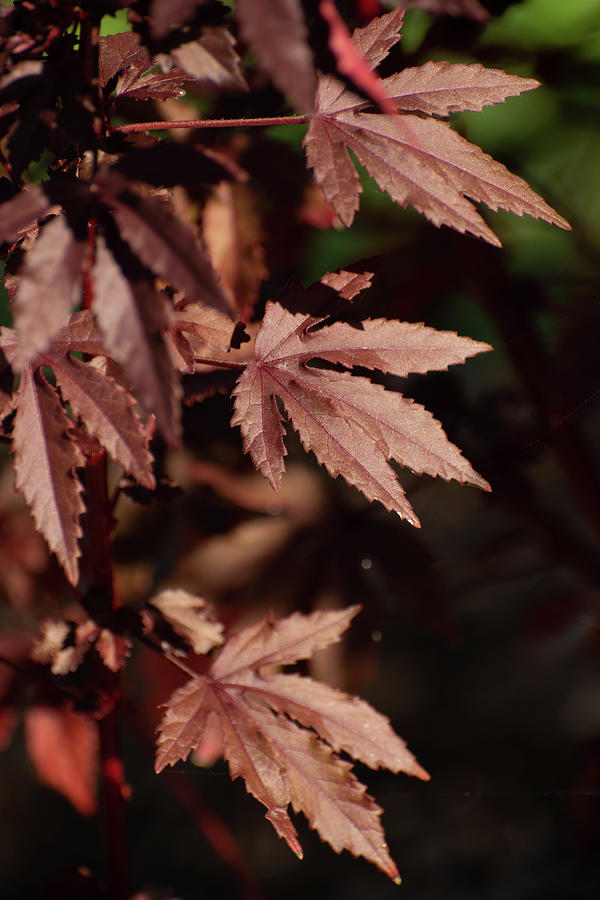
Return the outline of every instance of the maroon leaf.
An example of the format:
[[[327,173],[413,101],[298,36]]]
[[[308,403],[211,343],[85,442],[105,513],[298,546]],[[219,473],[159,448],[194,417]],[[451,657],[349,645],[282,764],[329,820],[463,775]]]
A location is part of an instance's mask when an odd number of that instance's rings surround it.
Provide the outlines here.
[[[381,188],[402,206],[412,205],[437,225],[446,224],[462,232],[467,231],[499,246],[499,241],[466,197],[483,202],[493,209],[503,208],[520,215],[526,213],[565,228],[570,226],[519,178],[454,132],[446,123],[413,115],[390,116],[366,112],[364,101],[350,92],[334,77],[320,75],[315,111],[305,141],[308,165],[314,169],[315,177],[344,224],[350,225],[358,208],[361,188],[357,173],[346,151],[351,150]],[[446,72],[446,84],[451,83],[451,92],[446,97],[446,108],[478,108],[516,92],[520,85],[514,78],[498,79],[496,71],[488,80],[488,89],[471,87],[473,78],[482,86],[486,78],[478,69],[475,75],[471,67],[459,66],[455,74],[453,65]],[[419,91],[422,86],[426,93],[434,71],[428,63],[419,74],[391,77],[414,85],[416,97],[405,94],[400,104],[434,110],[436,101],[431,97],[420,99]],[[368,43],[372,46],[375,60],[389,48],[390,15],[376,19],[384,37],[378,46],[373,21],[369,26]],[[531,81],[523,80],[519,89],[532,89]],[[363,30],[357,30],[354,40],[361,43]],[[470,69],[468,80],[464,69]]]
[[[72,314],[68,322],[54,337],[52,341],[52,353],[65,355],[73,351],[77,351],[93,356],[106,356],[106,348],[103,342],[103,338],[94,314],[89,310],[83,310]],[[6,337],[10,334],[6,328],[3,333],[4,336],[2,346],[7,347]]]
[[[388,55],[392,47],[398,42],[405,10],[401,7],[388,13],[373,19],[365,27],[355,29],[352,39],[363,56],[373,68],[379,65]]]
[[[341,74],[349,78],[354,86],[360,90],[378,106],[382,112],[394,115],[395,111],[395,106],[388,96],[381,80],[374,72],[360,49],[358,43],[354,42],[346,25],[338,12],[333,0],[320,0],[319,7],[320,14],[328,24],[330,33],[329,44],[331,50],[336,59],[337,69]]]
[[[33,246],[27,254],[22,270],[14,304],[14,320],[20,344],[16,362],[19,367],[31,361],[38,352],[45,349],[53,336],[67,321],[73,305],[79,302],[82,288],[81,272],[86,250],[85,243],[77,241],[64,216],[58,216],[42,228]]]
[[[488,483],[475,472],[456,447],[448,441],[439,423],[421,406],[360,376],[305,365],[315,357],[350,367],[356,365],[388,371],[399,376],[436,369],[464,361],[467,357],[490,349],[488,345],[419,325],[383,320],[366,320],[361,331],[341,322],[314,330],[320,320],[300,314],[293,315],[277,303],[269,303],[255,343],[255,361],[248,364],[236,387],[233,423],[241,428],[245,450],[273,486],[278,488],[284,471],[283,423],[275,398],[279,396],[306,450],[312,450],[333,476],[340,474],[370,499],[376,499],[417,527],[419,522],[387,462],[391,457],[415,472],[441,476],[489,489]]]
[[[94,272],[94,308],[108,352],[123,368],[141,401],[149,412],[154,413],[166,439],[172,444],[177,444],[180,435],[179,412],[180,390],[176,374],[172,367],[162,333],[168,323],[163,298],[144,282],[134,283],[126,278],[101,237],[98,241]]]
[[[28,754],[41,781],[64,795],[82,815],[93,815],[96,810],[96,797],[95,784],[98,766],[98,756],[99,752],[97,726],[91,718],[75,712],[69,707],[34,706],[27,710],[25,718],[25,740]]]
[[[430,115],[447,116],[453,113],[467,110],[480,111],[486,106],[504,102],[507,98],[538,87],[540,82],[505,73],[501,70],[485,68],[478,64],[455,64],[431,61],[417,68],[408,68],[387,78],[383,82],[389,94],[400,110],[419,110]]]
[[[89,311],[82,311],[72,315],[69,323],[60,330],[45,352],[39,354],[35,364],[51,365],[64,398],[71,406],[73,412],[83,420],[90,434],[98,439],[116,461],[143,486],[153,489],[152,457],[147,448],[147,434],[134,409],[134,398],[95,362],[85,363],[70,356],[72,350],[103,358],[107,352],[93,314]],[[19,344],[16,332],[3,328],[0,344],[11,364],[17,365]]]
[[[178,590],[165,590],[154,596],[149,603],[156,608],[174,629],[176,633],[185,639],[192,647],[195,653],[201,655],[207,653],[215,647],[223,643],[222,632],[223,628],[221,624],[214,621],[214,613],[211,606],[202,598],[180,589]]]
[[[101,86],[105,87],[109,80],[117,74],[130,63],[131,57],[139,51],[139,36],[132,31],[99,37],[99,78]]]
[[[235,40],[229,31],[223,27],[204,27],[201,38],[182,44],[171,52],[171,57],[179,67],[196,81],[209,82],[223,88],[235,88],[246,91],[248,88],[239,65],[240,59],[234,48]]]
[[[230,318],[210,307],[200,303],[193,303],[184,305],[177,309],[171,319],[171,333],[175,333],[186,341],[189,355],[189,361],[193,364],[195,350],[201,355],[206,353],[206,348],[225,351],[229,349],[234,326]]]
[[[354,856],[362,856],[379,867],[390,878],[400,884],[397,867],[390,855],[380,821],[381,810],[352,772],[350,763],[339,759],[326,744],[318,740],[315,735],[280,716],[275,716],[252,704],[251,717],[260,731],[268,740],[276,761],[284,771],[289,788],[289,799],[296,813],[303,812],[309,823],[338,853],[347,848]]]
[[[142,485],[150,489],[156,487],[152,470],[153,458],[147,448],[147,438],[145,430],[134,410],[135,401],[127,391],[119,385],[107,374],[92,365],[66,355],[62,357],[55,353],[47,353],[45,360],[52,367],[64,398],[70,405],[74,414],[83,420],[89,433],[100,441],[114,460],[122,465],[123,469]]]
[[[0,242],[14,240],[24,231],[33,225],[51,209],[52,203],[40,185],[31,185],[13,198],[2,204],[0,220]]]
[[[303,811],[311,825],[338,853],[344,848],[373,862],[394,880],[399,874],[389,853],[379,818],[381,811],[352,773],[350,763],[341,760],[335,751],[342,750],[376,768],[382,766],[428,779],[386,719],[364,702],[309,679],[293,675],[272,675],[265,671],[276,665],[286,665],[307,657],[339,638],[359,608],[353,607],[346,610],[320,611],[308,616],[297,614],[276,622],[268,618],[230,638],[210,669],[210,678],[195,677],[172,695],[159,730],[156,771],[187,757],[193,750],[195,759],[210,761],[219,750],[227,760],[232,778],[243,777],[248,791],[267,807],[266,817],[299,857],[303,853],[287,810],[291,802],[295,812]]]
[[[153,100],[162,101],[173,98],[178,98],[183,94],[182,85],[192,78],[180,69],[171,69],[167,72],[155,71],[147,71],[152,65],[151,58],[141,50],[129,67],[119,76],[115,91],[117,97],[130,99],[138,102]]]
[[[66,416],[56,391],[30,365],[21,370],[21,379],[17,397],[17,409],[13,432],[13,451],[15,455],[16,488],[22,491],[31,510],[38,529],[44,536],[51,550],[55,552],[70,582],[75,585],[78,580],[79,539],[82,533],[78,518],[84,510],[81,486],[75,475],[75,469],[84,464],[84,458],[78,446],[69,437],[70,421]]]
[[[167,205],[153,198],[128,193],[118,197],[106,191],[104,197],[111,206],[122,236],[143,263],[152,271],[186,295],[188,300],[200,300],[228,314],[229,308],[226,299],[220,287],[206,251],[192,227],[172,212]]]
[[[308,659],[317,651],[339,640],[360,608],[354,605],[343,610],[314,612],[307,623],[307,616],[297,613],[276,622],[266,618],[234,635],[220,652],[211,669],[211,676],[227,680],[242,669],[260,669],[268,666],[292,664],[302,659]]]
[[[152,35],[157,39],[161,39],[167,36],[169,32],[179,27],[192,18],[197,8],[205,4],[208,0],[152,0],[149,18],[150,18]]]
[[[118,672],[124,668],[132,646],[130,640],[123,636],[115,634],[108,629],[101,629],[95,643],[95,647],[105,666],[113,672]]]
[[[245,676],[244,681],[256,696],[260,696],[274,711],[284,712],[304,726],[312,728],[338,752],[343,751],[374,769],[384,767],[396,773],[402,771],[426,780],[427,774],[407,749],[405,744],[393,731],[387,718],[376,711],[366,702],[308,678],[295,675],[270,675],[264,674],[259,677],[252,675]]]
[[[308,33],[300,0],[280,0],[276,3],[266,0],[239,0],[236,4],[236,14],[240,22],[241,33],[245,41],[250,44],[256,53],[260,64],[280,90],[302,111],[309,112],[313,107],[315,75],[310,47],[307,42]]]

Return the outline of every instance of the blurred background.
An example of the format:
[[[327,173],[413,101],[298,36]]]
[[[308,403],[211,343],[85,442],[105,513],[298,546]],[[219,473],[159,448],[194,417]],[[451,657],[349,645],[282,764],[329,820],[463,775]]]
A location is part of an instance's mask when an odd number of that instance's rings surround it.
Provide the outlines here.
[[[491,343],[495,351],[445,373],[382,382],[427,405],[494,490],[489,496],[453,483],[399,474],[423,527],[418,532],[321,470],[288,430],[288,475],[276,496],[241,454],[239,431],[230,429],[231,399],[219,393],[185,409],[185,449],[164,461],[166,473],[184,492],[165,484],[160,500],[143,507],[124,496],[119,502],[116,553],[124,600],[134,604],[155,588],[176,584],[208,597],[231,628],[254,621],[269,608],[280,614],[360,603],[364,606],[344,643],[315,657],[305,671],[362,696],[386,714],[432,777],[429,784],[357,767],[357,773],[385,811],[383,823],[404,883],[399,889],[365,861],[336,855],[296,816],[305,858],[300,863],[277,838],[259,806],[220,764],[208,771],[186,763],[167,777],[152,774],[152,735],[159,705],[179,683],[177,676],[142,649],[133,655],[123,727],[134,887],[166,897],[297,898],[305,897],[437,900],[590,900],[600,896],[600,394],[600,0],[487,0],[487,23],[409,9],[400,42],[384,64],[383,75],[433,59],[476,62],[540,80],[543,87],[483,112],[452,117],[455,128],[524,178],[574,227],[571,233],[506,214],[483,213],[503,242],[503,250],[431,225],[413,212],[400,210],[365,177],[362,207],[351,229],[341,229],[306,173],[301,146],[304,126],[271,129],[262,135],[209,134],[213,145],[233,155],[250,174],[251,193],[237,199],[248,233],[249,276],[240,291],[250,309],[273,297],[295,270],[307,285],[329,271],[369,257],[375,286],[356,303],[356,314],[423,322]],[[80,817],[61,796],[40,785],[23,750],[22,726],[18,725],[0,766],[0,866],[3,898],[70,897],[74,866],[103,872],[100,820]],[[0,593],[5,634],[27,630],[53,611],[53,568],[13,488],[9,454],[4,446],[0,484]],[[285,106],[272,87],[250,68],[253,97],[219,99],[219,116],[274,114]],[[378,3],[339,3],[349,23],[382,9]]]

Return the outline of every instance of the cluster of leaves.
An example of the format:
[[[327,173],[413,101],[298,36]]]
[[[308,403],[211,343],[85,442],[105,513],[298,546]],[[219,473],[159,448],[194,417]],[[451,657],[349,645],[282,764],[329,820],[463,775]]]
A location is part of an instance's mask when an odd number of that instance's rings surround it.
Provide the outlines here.
[[[182,442],[181,404],[229,388],[245,451],[275,489],[283,481],[285,452],[282,407],[303,444],[328,470],[413,525],[420,524],[389,463],[391,459],[413,471],[489,488],[425,408],[367,376],[373,370],[402,378],[459,364],[490,346],[452,333],[389,319],[345,320],[354,298],[370,286],[370,273],[341,269],[304,290],[294,279],[262,311],[256,299],[267,270],[251,216],[252,186],[232,151],[221,154],[195,140],[181,144],[151,137],[157,123],[115,124],[118,116],[193,92],[248,91],[248,74],[235,50],[235,35],[254,52],[261,70],[300,112],[296,119],[309,125],[304,141],[307,165],[342,225],[352,224],[362,187],[351,153],[396,204],[413,206],[431,221],[500,244],[471,201],[539,218],[564,228],[569,226],[527,184],[455,132],[444,119],[457,110],[478,110],[538,86],[536,82],[482,66],[433,62],[380,79],[376,69],[399,39],[403,10],[383,14],[351,35],[332,0],[313,3],[238,0],[233,12],[217,1],[37,2],[3,8],[0,19],[0,138],[6,175],[0,183],[0,236],[7,255],[5,277],[14,327],[1,329],[0,346],[6,361],[1,398],[4,436],[12,442],[16,485],[71,585],[86,599],[97,586],[89,567],[80,565],[94,512],[90,505],[90,462],[106,451],[127,476],[121,486],[157,487],[155,429],[171,448]],[[363,855],[397,878],[378,819],[380,811],[338,755],[341,750],[366,763],[427,777],[383,718],[364,703],[306,679],[267,671],[308,657],[340,636],[356,609],[252,625],[229,640],[206,675],[195,677],[172,696],[160,731],[157,769],[194,753],[204,763],[224,754],[232,771],[267,808],[269,820],[297,854],[301,851],[286,807],[302,810],[332,847]],[[66,677],[95,654],[113,674],[124,666],[131,639],[150,640],[158,650],[203,653],[222,642],[220,631],[188,594],[151,600],[145,616],[122,617],[106,610],[81,622],[53,622],[33,650],[35,661]],[[127,6],[130,31],[98,38],[102,16]],[[40,184],[28,184],[27,173],[44,153],[46,172]],[[190,212],[189,197],[204,204],[203,234]],[[454,4],[455,10],[480,15],[479,4]]]

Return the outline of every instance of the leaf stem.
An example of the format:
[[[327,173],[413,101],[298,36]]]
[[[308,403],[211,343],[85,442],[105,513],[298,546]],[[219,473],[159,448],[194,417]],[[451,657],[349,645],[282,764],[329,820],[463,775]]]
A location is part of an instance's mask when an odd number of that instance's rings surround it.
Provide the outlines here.
[[[209,357],[203,357],[194,355],[194,362],[198,364],[209,365],[219,368],[232,369],[243,369],[247,366],[245,362],[231,362],[226,360],[222,360]]]
[[[154,652],[158,654],[187,675],[192,678],[197,678],[200,674],[189,667],[175,656],[168,650],[154,642],[151,638],[143,634],[134,634],[135,639]]]
[[[242,118],[224,119],[205,119],[174,121],[159,121],[135,123],[113,126],[110,132],[125,134],[148,131],[190,128],[202,129],[209,128],[260,127],[295,124],[306,124],[309,120],[309,115],[294,115],[281,117]]]

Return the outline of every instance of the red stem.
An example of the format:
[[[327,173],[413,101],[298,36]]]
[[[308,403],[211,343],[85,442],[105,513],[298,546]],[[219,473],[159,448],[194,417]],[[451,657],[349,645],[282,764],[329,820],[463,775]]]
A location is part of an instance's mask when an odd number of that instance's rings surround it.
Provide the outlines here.
[[[112,127],[111,132],[124,134],[147,131],[192,128],[200,129],[205,128],[256,127],[265,127],[292,124],[306,124],[309,120],[309,115],[296,115],[284,117],[249,118],[225,119],[206,119],[175,121],[158,121],[127,124]]]
[[[88,222],[86,255],[83,282],[83,308],[90,310],[93,302],[93,281],[92,272],[95,259],[96,225],[96,218],[91,218]]]
[[[125,779],[120,750],[119,706],[115,706],[111,712],[99,721],[99,727],[101,762],[101,790],[103,805],[103,819],[107,857],[109,892],[111,900],[126,900],[130,896],[128,850],[126,822],[126,802],[130,791]]]
[[[112,710],[99,721],[101,764],[101,795],[103,803],[103,818],[110,897],[116,900],[126,900],[130,896],[129,885],[128,846],[126,823],[126,801],[129,793],[120,752],[119,680],[116,674],[111,685],[115,704]],[[102,603],[108,608],[105,612],[118,608],[120,601],[115,581],[112,560],[112,532],[114,521],[107,486],[107,453],[103,450],[89,456],[86,468],[86,491],[87,511],[82,563],[82,578],[93,590],[91,595],[95,604]]]

